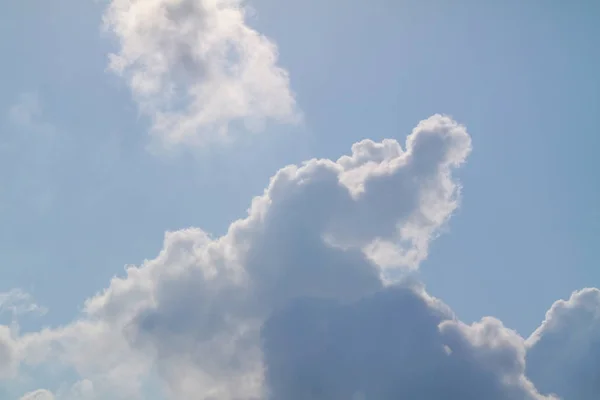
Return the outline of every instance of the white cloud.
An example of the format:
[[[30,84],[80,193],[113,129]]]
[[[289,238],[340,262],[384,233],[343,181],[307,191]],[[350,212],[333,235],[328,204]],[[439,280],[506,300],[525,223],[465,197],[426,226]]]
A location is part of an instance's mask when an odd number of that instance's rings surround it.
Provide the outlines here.
[[[33,392],[28,393],[23,396],[22,396],[20,400],[55,400],[55,398],[53,394],[49,391],[44,389],[40,389]]]
[[[0,292],[0,315],[5,314],[10,314],[12,321],[10,326],[0,325],[0,380],[14,377],[18,373],[19,355],[18,331],[19,331],[18,319],[21,315],[32,313],[41,315],[47,312],[45,308],[37,305],[31,295],[20,289],[13,289],[7,292]]]
[[[531,336],[528,340],[528,373],[537,385],[545,390],[556,393],[565,399],[586,400],[596,400],[600,391],[600,290],[595,288],[588,288],[573,293],[570,299],[556,301],[546,315],[544,322]]]
[[[45,331],[22,338],[25,361],[31,363],[54,358],[73,366],[85,377],[130,395],[138,389],[143,376],[155,366],[174,398],[200,392],[220,399],[260,397],[264,390],[262,352],[259,339],[261,323],[276,309],[297,297],[310,296],[352,301],[382,288],[381,275],[389,275],[365,253],[370,244],[379,240],[395,243],[399,254],[415,254],[409,258],[401,257],[392,265],[396,271],[408,271],[426,255],[427,244],[439,227],[445,223],[458,204],[458,188],[451,171],[461,164],[470,151],[470,139],[464,128],[447,117],[436,115],[418,125],[408,138],[405,150],[397,142],[389,140],[379,144],[367,141],[354,144],[351,155],[337,160],[309,160],[301,166],[286,166],[274,176],[264,194],[254,199],[247,218],[234,222],[224,237],[212,238],[197,228],[167,233],[163,250],[157,258],[137,267],[128,268],[126,277],[113,279],[108,289],[87,302],[85,317],[61,329]]]
[[[397,279],[409,275],[427,255],[429,244],[459,205],[460,187],[452,174],[471,152],[471,141],[466,129],[449,118],[437,114],[420,123],[409,136],[404,147],[391,139],[378,143],[366,140],[352,146],[352,154],[333,160],[310,160],[299,166],[288,166],[276,172],[264,193],[253,200],[246,218],[233,222],[224,236],[214,238],[196,227],[167,233],[161,254],[137,267],[128,267],[124,277],[114,278],[106,290],[86,301],[84,314],[70,325],[15,337],[5,333],[4,342],[9,343],[12,372],[19,361],[27,365],[52,365],[53,371],[72,368],[89,383],[98,399],[130,399],[140,395],[145,379],[157,375],[168,398],[231,399],[310,398],[316,400],[418,398],[425,400],[449,397],[467,400],[552,400],[530,359],[536,351],[549,358],[557,348],[542,345],[552,329],[572,333],[571,326],[584,327],[594,339],[599,307],[594,290],[585,291],[553,307],[539,331],[527,341],[492,317],[469,326],[457,320],[446,305],[428,295],[420,285],[408,280],[399,286]],[[589,371],[600,371],[580,350],[572,365],[589,367]]]
[[[7,292],[0,292],[0,314],[9,313],[14,317],[24,314],[29,313],[46,314],[47,309],[36,304],[34,300],[30,294],[20,289],[13,289]]]
[[[13,378],[17,371],[18,365],[17,343],[14,338],[13,331],[10,327],[0,325],[0,380]]]
[[[298,117],[294,96],[290,91],[288,73],[277,64],[277,47],[271,40],[247,25],[246,12],[242,0],[112,0],[105,14],[105,26],[118,38],[119,52],[110,56],[110,69],[126,79],[143,112],[151,117],[155,134],[168,143],[184,142],[198,144],[227,134],[232,124],[241,123],[250,129],[258,127],[267,120],[286,122],[296,121]]]

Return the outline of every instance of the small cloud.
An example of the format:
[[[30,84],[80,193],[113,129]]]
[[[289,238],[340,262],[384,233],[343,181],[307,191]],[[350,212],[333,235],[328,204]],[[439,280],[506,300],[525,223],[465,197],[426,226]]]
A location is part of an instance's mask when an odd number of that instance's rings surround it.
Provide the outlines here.
[[[0,293],[0,314],[8,313],[15,317],[26,314],[32,313],[42,315],[46,313],[47,309],[36,304],[30,294],[20,289],[13,289],[7,292]]]
[[[151,118],[154,132],[162,143],[202,144],[215,139],[227,137],[233,126],[239,126],[248,131],[260,130],[267,120],[285,123],[298,121],[299,115],[287,71],[278,65],[278,52],[275,43],[249,26],[246,21],[248,13],[241,0],[159,0],[155,1],[137,0],[112,0],[104,15],[105,27],[118,38],[119,51],[110,55],[109,69],[125,79],[142,111]]]
[[[32,392],[27,393],[20,398],[20,400],[55,400],[55,396],[49,391],[44,389],[40,389]]]

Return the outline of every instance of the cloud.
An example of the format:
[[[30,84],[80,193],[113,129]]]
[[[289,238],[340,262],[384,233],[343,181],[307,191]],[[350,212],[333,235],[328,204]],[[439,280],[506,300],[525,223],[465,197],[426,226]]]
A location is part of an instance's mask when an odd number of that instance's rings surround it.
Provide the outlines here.
[[[556,301],[546,315],[544,322],[528,339],[527,368],[528,374],[539,388],[557,394],[566,399],[585,400],[597,399],[600,392],[600,290],[595,288],[587,288],[573,293],[570,299]]]
[[[72,386],[64,388],[61,387],[55,395],[51,391],[44,389],[39,389],[28,393],[22,396],[20,400],[89,400],[96,399],[93,383],[86,379],[74,383]]]
[[[23,396],[22,396],[20,400],[55,400],[55,398],[53,394],[49,391],[44,389],[40,389],[33,392],[28,393]]]
[[[13,330],[6,326],[0,325],[0,380],[5,379],[10,379],[14,377],[17,371],[19,361],[17,353],[17,343],[13,336]]]
[[[110,69],[126,79],[142,111],[152,119],[154,134],[167,143],[202,143],[226,135],[232,126],[242,124],[251,129],[259,127],[266,121],[293,122],[299,118],[287,71],[277,65],[278,54],[276,44],[246,24],[247,12],[242,0],[112,0],[104,16],[105,26],[118,39],[119,51],[110,56]]]
[[[270,390],[269,399],[303,400],[382,399],[412,399],[435,400],[444,398],[470,400],[551,399],[539,394],[525,376],[525,346],[522,338],[495,319],[487,318],[473,325],[467,325],[455,320],[447,308],[424,293],[405,287],[392,287],[349,305],[340,305],[333,301],[311,299],[298,302],[268,320],[263,331],[267,383]]]
[[[83,376],[128,396],[140,389],[144,376],[154,370],[163,378],[172,397],[185,397],[192,393],[203,393],[204,398],[228,399],[262,397],[264,391],[262,350],[260,344],[260,327],[271,313],[296,298],[307,296],[352,302],[381,289],[392,277],[408,273],[426,256],[429,242],[458,206],[460,190],[451,173],[464,162],[471,149],[470,138],[464,127],[447,117],[436,115],[419,124],[408,137],[404,149],[393,139],[378,143],[367,140],[353,145],[352,154],[336,160],[309,160],[302,165],[285,167],[275,174],[264,194],[254,199],[246,217],[231,224],[226,235],[215,239],[195,228],[168,233],[160,255],[138,267],[129,267],[124,278],[115,278],[105,292],[88,300],[83,318],[60,329],[47,330],[21,338],[24,362],[33,364],[53,359],[72,366]],[[379,241],[393,247],[399,256],[393,263],[377,264],[373,248]]]
[[[337,399],[458,398],[466,400],[550,400],[552,391],[569,400],[581,400],[562,386],[552,387],[548,383],[565,365],[583,369],[591,375],[565,376],[565,386],[571,387],[580,380],[592,390],[595,355],[573,338],[586,337],[593,343],[599,307],[596,290],[590,289],[552,307],[540,329],[527,341],[491,316],[469,326],[458,320],[443,302],[428,295],[414,276],[431,243],[460,204],[460,186],[453,175],[471,153],[471,141],[465,127],[445,116],[435,115],[417,124],[403,146],[391,139],[378,143],[368,140],[353,144],[351,154],[335,160],[311,160],[282,168],[272,178],[263,194],[253,199],[246,217],[233,222],[224,236],[214,237],[195,227],[166,233],[163,248],[156,258],[127,268],[125,276],[113,278],[106,290],[87,300],[82,317],[65,326],[17,336],[4,333],[4,342],[9,344],[12,372],[18,363],[39,368],[50,365],[53,372],[73,370],[89,384],[98,399],[138,399],[149,378],[160,382],[166,399],[188,398],[230,400],[271,399]],[[565,364],[554,343],[576,349]],[[548,375],[539,367],[549,360],[557,361]]]
[[[19,345],[17,336],[19,331],[18,318],[23,315],[31,313],[41,315],[46,313],[47,309],[36,304],[31,295],[20,289],[13,289],[7,292],[0,292],[0,316],[3,314],[9,314],[13,323],[9,326],[0,325],[0,380],[12,378],[17,374],[19,361]]]
[[[30,313],[45,314],[47,309],[36,304],[34,300],[30,294],[20,289],[13,289],[7,292],[0,292],[0,314],[9,313],[14,317],[24,314]]]

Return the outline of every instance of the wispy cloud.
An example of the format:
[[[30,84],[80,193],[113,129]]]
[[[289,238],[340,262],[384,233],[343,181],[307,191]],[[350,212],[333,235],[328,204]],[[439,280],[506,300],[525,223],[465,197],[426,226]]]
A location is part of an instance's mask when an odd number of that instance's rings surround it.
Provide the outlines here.
[[[26,314],[36,314],[41,315],[47,312],[45,308],[37,305],[30,294],[20,289],[13,289],[7,292],[0,292],[0,315],[9,313],[11,320],[10,326],[0,324],[0,381],[14,379],[18,374],[20,361],[21,357],[20,352],[20,346],[18,341],[19,331],[18,318]]]
[[[47,309],[36,304],[32,296],[21,289],[13,289],[9,291],[0,293],[0,314],[8,313],[15,317],[29,313],[33,313],[42,315],[46,313]]]

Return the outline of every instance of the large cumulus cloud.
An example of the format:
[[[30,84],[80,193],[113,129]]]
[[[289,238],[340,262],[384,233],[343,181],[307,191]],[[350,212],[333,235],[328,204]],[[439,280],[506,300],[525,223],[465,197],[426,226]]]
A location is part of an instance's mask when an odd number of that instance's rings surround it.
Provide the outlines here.
[[[534,352],[552,355],[555,330],[563,342],[586,323],[593,328],[598,305],[586,291],[566,302],[578,306],[555,305],[539,331],[527,341],[489,316],[470,326],[458,321],[446,305],[427,294],[411,275],[427,255],[430,242],[460,204],[460,187],[453,174],[471,152],[471,140],[465,128],[448,117],[435,115],[419,123],[402,146],[393,139],[378,143],[368,140],[353,144],[351,154],[335,160],[314,160],[280,169],[273,177],[263,194],[253,200],[246,217],[232,223],[224,236],[214,237],[196,227],[167,233],[159,256],[127,269],[124,277],[115,277],[105,291],[87,300],[82,317],[66,326],[23,335],[6,334],[4,340],[11,352],[11,370],[23,365],[52,365],[53,370],[74,370],[93,390],[94,398],[129,399],[139,396],[148,378],[160,381],[167,399],[350,399],[445,398],[507,400],[549,400],[553,391],[567,399],[588,399],[569,395],[564,388],[547,384],[553,377],[541,369]],[[594,367],[583,351],[571,361],[578,366]],[[564,365],[562,358],[554,358],[556,365]],[[576,381],[567,377],[567,386]]]
[[[290,122],[299,118],[286,70],[277,65],[277,47],[273,42],[250,27],[246,21],[247,10],[241,0],[111,0],[104,17],[106,28],[117,38],[119,48],[110,58],[110,68],[125,78],[141,108],[152,120],[155,134],[167,143],[182,142],[197,144],[227,134],[231,124],[241,123],[254,130],[267,120]]]
[[[309,160],[302,165],[285,167],[274,176],[264,194],[253,200],[247,218],[232,223],[226,235],[215,239],[199,229],[192,228],[166,234],[163,252],[139,267],[129,267],[124,278],[115,278],[105,292],[88,300],[82,319],[60,329],[49,330],[23,337],[25,361],[32,362],[56,358],[66,365],[72,365],[83,375],[132,393],[138,388],[144,375],[154,370],[165,380],[169,392],[176,397],[192,392],[219,398],[260,397],[264,392],[262,350],[260,344],[260,326],[271,313],[295,298],[307,296],[350,302],[380,290],[389,277],[414,268],[427,253],[429,240],[448,219],[458,204],[459,187],[452,177],[452,171],[464,161],[471,149],[470,138],[464,127],[447,117],[436,115],[420,123],[407,138],[405,149],[393,139],[378,143],[367,140],[353,145],[352,154],[336,160]],[[395,260],[386,259],[378,251],[379,242],[394,250]]]

